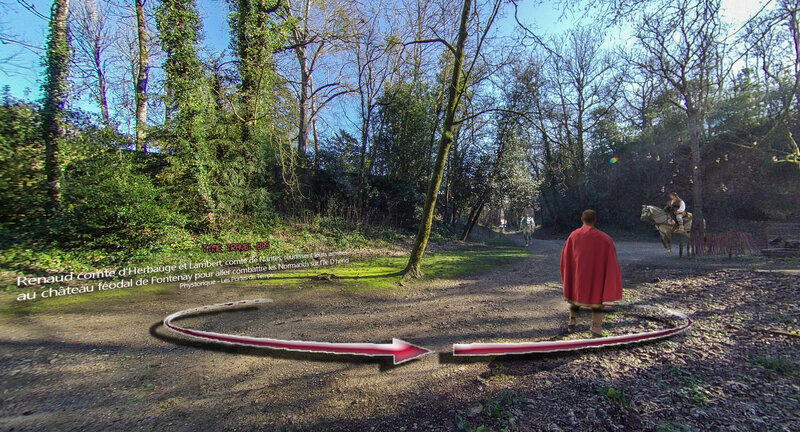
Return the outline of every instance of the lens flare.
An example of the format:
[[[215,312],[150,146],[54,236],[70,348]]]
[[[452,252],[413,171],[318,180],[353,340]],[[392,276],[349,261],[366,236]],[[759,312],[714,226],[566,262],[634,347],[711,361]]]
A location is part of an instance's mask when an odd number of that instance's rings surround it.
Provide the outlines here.
[[[609,163],[612,164],[616,164],[619,160],[619,158],[615,156],[609,159]]]

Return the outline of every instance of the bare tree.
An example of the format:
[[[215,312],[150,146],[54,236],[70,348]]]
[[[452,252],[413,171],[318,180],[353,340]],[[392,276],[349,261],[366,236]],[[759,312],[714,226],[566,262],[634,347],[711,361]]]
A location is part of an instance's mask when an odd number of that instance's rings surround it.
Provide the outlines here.
[[[746,53],[755,58],[763,80],[765,102],[768,120],[772,125],[765,136],[752,137],[753,144],[746,144],[745,147],[753,147],[770,135],[783,135],[776,141],[784,141],[783,148],[772,148],[781,156],[774,156],[773,161],[777,163],[790,163],[800,168],[800,149],[791,131],[796,125],[796,115],[800,110],[800,3],[796,0],[781,0],[772,11],[761,18],[751,20],[746,39]]]
[[[653,107],[656,101],[658,91],[660,91],[663,86],[658,78],[653,75],[648,73],[636,73],[637,70],[630,70],[623,74],[622,80],[622,88],[620,94],[623,105],[620,109],[620,113],[622,118],[635,127],[642,131],[649,130],[653,124]],[[621,57],[628,58],[627,53],[620,52]],[[625,63],[630,63],[633,61],[629,60]]]
[[[108,66],[108,59],[105,52],[112,46],[112,31],[108,17],[108,4],[100,0],[79,0],[71,4],[71,12],[73,24],[71,30],[73,44],[75,52],[74,59],[74,74],[79,81],[76,90],[79,94],[82,90],[88,90],[97,102],[101,111],[102,121],[105,128],[112,129],[108,98],[108,84],[106,73]]]
[[[354,84],[360,110],[359,196],[363,198],[366,187],[366,175],[370,170],[375,157],[374,149],[370,144],[375,111],[379,105],[379,97],[388,90],[389,84],[397,81],[401,72],[402,51],[403,46],[393,34],[391,28],[381,28],[381,23],[388,17],[380,2],[368,10],[360,9],[355,32],[350,43],[352,59],[355,70]],[[391,95],[386,96],[391,99]]]
[[[118,4],[108,12],[114,19],[113,31],[110,36],[111,46],[109,52],[109,62],[108,87],[111,94],[112,118],[115,113],[125,125],[125,129],[135,135],[136,151],[147,151],[147,137],[148,123],[153,112],[147,109],[157,100],[148,96],[158,93],[153,88],[152,70],[151,64],[162,54],[156,34],[148,30],[153,24],[154,12],[148,8],[147,0],[136,0],[135,3]]]
[[[561,145],[571,157],[569,180],[572,186],[577,188],[580,207],[585,207],[586,203],[585,189],[586,171],[585,165],[586,157],[587,137],[596,127],[601,116],[596,115],[598,110],[607,112],[615,103],[620,82],[611,76],[613,65],[609,56],[601,49],[602,37],[595,29],[583,28],[578,27],[553,42],[555,55],[550,63],[549,74],[550,80],[553,84],[554,97],[559,108],[558,118],[563,141]]]
[[[329,69],[322,80],[315,72],[324,66],[323,58],[327,54],[341,50],[341,41],[348,38],[349,19],[343,5],[333,1],[319,2],[312,0],[286,0],[285,5],[281,10],[287,20],[294,21],[289,40],[289,48],[293,53],[297,63],[297,78],[287,80],[295,88],[298,104],[298,126],[297,148],[299,154],[305,156],[307,152],[309,135],[320,111],[334,99],[349,92],[338,73]],[[319,154],[318,143],[315,138],[315,151]]]
[[[15,62],[20,53],[24,50],[28,51],[38,56],[42,56],[44,52],[41,46],[37,46],[28,42],[21,36],[10,31],[6,22],[0,19],[0,45],[11,46],[17,46],[19,50],[4,57],[0,58],[0,72],[8,74],[14,73],[17,69],[22,70],[27,72],[27,67]],[[22,5],[34,17],[45,22],[49,22],[49,17],[37,10],[35,6],[23,0],[17,0],[17,3]],[[11,8],[12,0],[0,0],[0,11],[4,16]]]
[[[643,13],[641,26],[636,36],[644,55],[635,64],[644,71],[660,78],[672,88],[677,97],[669,101],[685,113],[688,127],[692,161],[691,178],[694,216],[697,221],[703,221],[703,179],[700,147],[705,135],[704,125],[710,102],[710,97],[720,86],[719,66],[722,61],[721,24],[719,20],[720,0],[673,0],[661,8],[657,14]],[[692,225],[694,239],[701,239],[702,223]]]
[[[110,61],[114,68],[113,78],[109,83],[109,88],[112,94],[116,113],[123,129],[129,131],[135,130],[136,112],[136,79],[138,72],[138,43],[136,33],[136,27],[134,11],[124,6],[117,10],[117,24],[113,38],[113,48],[110,53]]]

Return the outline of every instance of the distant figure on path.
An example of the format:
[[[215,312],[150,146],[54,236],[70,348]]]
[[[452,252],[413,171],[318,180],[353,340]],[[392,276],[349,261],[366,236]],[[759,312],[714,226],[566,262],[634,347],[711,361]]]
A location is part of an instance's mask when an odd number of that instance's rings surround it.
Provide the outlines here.
[[[520,221],[519,226],[523,234],[525,241],[525,247],[529,246],[532,242],[533,238],[533,234],[536,227],[534,217],[534,210],[532,204],[528,203],[526,207],[523,210],[523,215]]]
[[[603,308],[622,298],[622,289],[621,270],[612,238],[594,227],[598,216],[594,210],[584,210],[581,219],[584,225],[570,234],[562,251],[560,269],[565,300],[571,304],[568,328],[570,332],[574,331],[581,306],[592,308],[592,321],[591,332],[593,337],[602,337]]]
[[[532,204],[533,203],[528,203],[524,209],[523,212],[523,216],[527,216],[534,217],[534,210]]]

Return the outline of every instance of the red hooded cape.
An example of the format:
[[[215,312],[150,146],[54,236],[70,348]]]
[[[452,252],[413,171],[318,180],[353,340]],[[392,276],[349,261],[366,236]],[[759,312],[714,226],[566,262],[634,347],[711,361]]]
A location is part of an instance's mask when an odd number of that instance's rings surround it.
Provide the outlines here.
[[[616,254],[615,246],[610,236],[594,228],[585,226],[571,233],[562,251],[560,268],[564,291],[564,296],[567,301],[573,304],[592,307],[599,307],[622,298],[622,284],[620,267]]]

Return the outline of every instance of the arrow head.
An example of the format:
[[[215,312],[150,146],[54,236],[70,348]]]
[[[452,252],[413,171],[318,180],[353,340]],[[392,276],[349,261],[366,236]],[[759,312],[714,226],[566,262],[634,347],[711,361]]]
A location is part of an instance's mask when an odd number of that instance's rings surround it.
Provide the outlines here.
[[[402,340],[394,338],[392,343],[391,348],[395,366],[396,365],[423,356],[432,352],[433,351],[414,345]]]

